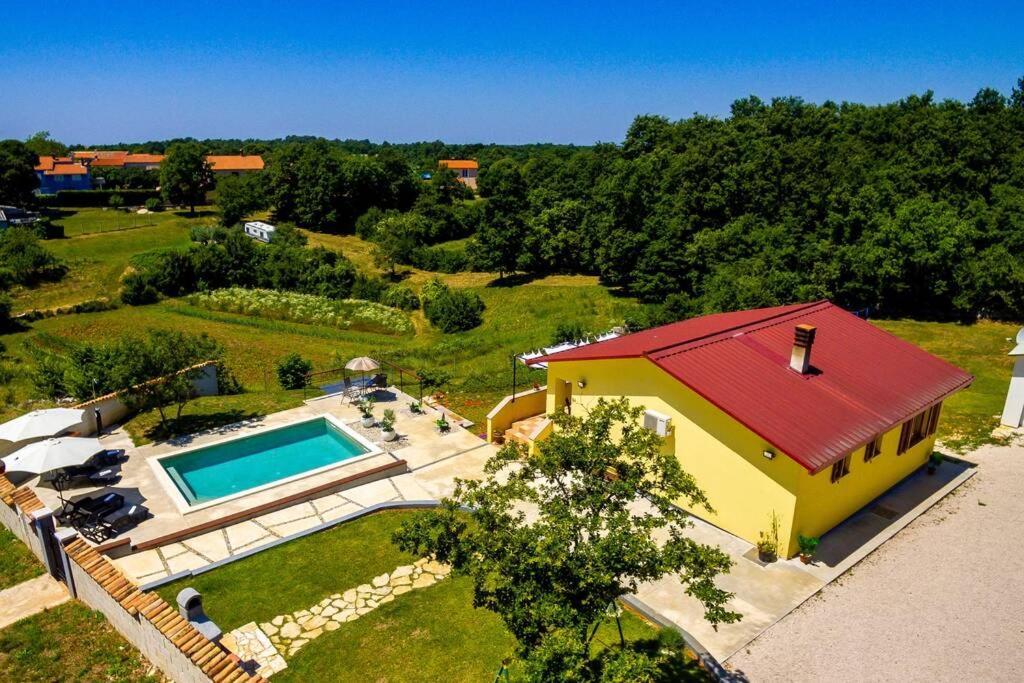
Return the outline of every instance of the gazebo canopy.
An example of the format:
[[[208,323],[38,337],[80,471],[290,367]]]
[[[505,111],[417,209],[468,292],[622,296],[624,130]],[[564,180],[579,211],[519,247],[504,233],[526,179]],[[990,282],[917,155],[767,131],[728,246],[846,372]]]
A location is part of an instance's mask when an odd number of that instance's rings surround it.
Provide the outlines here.
[[[54,408],[32,411],[0,425],[0,440],[15,442],[54,436],[82,422],[85,411],[81,409]]]

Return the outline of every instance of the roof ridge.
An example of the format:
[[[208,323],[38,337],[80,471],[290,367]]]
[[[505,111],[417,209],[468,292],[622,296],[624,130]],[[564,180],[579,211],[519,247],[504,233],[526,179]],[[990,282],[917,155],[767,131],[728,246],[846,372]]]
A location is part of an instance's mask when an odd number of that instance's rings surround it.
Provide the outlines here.
[[[799,307],[770,315],[762,319],[740,324],[727,328],[695,337],[687,340],[674,342],[666,345],[645,351],[642,355],[646,357],[664,352],[677,347],[687,346],[687,348],[677,350],[680,353],[735,337],[727,334],[742,329],[756,330],[783,323],[783,318],[803,313],[822,304],[833,305],[829,300],[820,300],[803,305],[794,305]]]

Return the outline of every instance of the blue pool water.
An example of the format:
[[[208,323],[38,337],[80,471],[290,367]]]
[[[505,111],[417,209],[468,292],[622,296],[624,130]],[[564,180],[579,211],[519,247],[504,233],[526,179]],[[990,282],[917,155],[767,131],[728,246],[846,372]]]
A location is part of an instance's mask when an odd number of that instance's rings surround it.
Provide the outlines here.
[[[202,448],[177,456],[161,459],[160,463],[191,506],[238,493],[352,458],[368,452],[366,448],[322,417],[308,421]]]

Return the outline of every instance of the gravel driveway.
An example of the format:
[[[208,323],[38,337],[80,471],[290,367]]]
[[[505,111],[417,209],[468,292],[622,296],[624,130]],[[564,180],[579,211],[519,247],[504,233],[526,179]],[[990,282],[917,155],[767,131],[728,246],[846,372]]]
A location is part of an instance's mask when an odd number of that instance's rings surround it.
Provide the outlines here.
[[[1024,447],[985,447],[964,457],[980,466],[976,475],[839,579],[760,636],[727,662],[728,668],[745,673],[750,681],[891,680],[1024,680]]]

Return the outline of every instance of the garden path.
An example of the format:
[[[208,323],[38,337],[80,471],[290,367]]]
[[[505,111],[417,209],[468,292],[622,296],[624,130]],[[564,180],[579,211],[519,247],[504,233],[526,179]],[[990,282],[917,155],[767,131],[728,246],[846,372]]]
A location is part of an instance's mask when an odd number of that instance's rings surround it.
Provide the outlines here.
[[[48,574],[44,574],[7,589],[0,591],[0,630],[15,622],[66,602],[70,597],[65,587]]]

